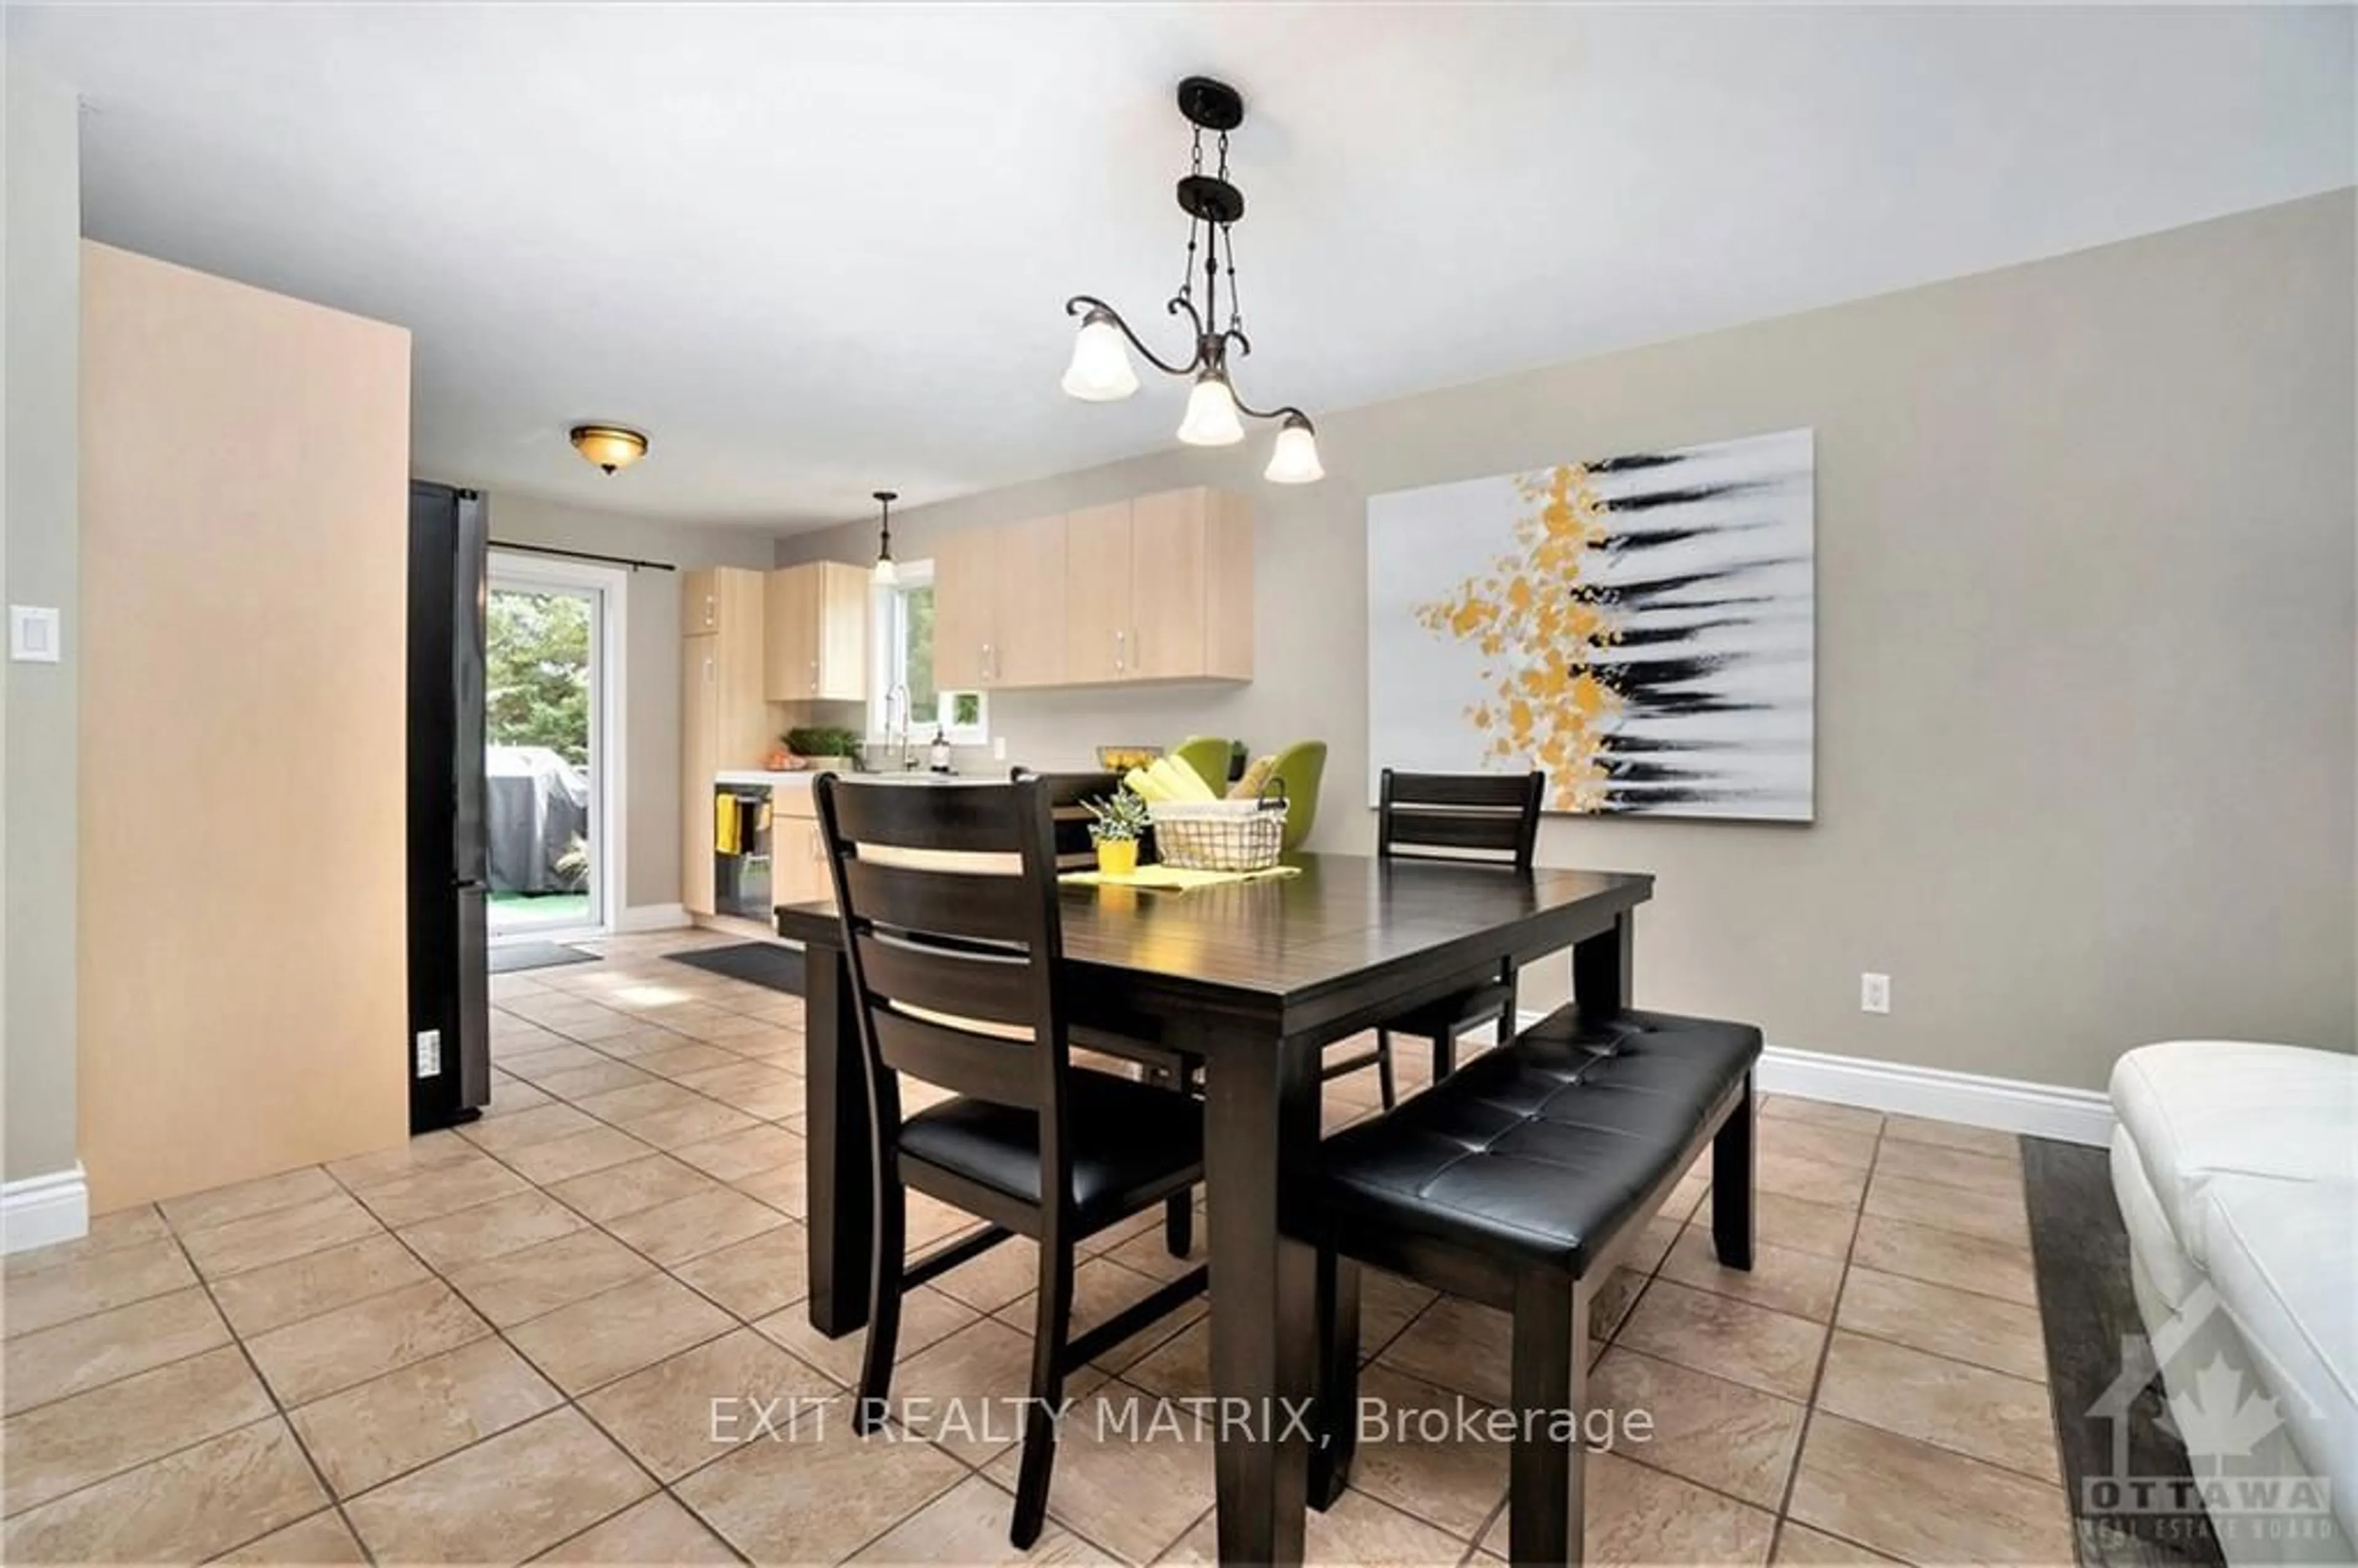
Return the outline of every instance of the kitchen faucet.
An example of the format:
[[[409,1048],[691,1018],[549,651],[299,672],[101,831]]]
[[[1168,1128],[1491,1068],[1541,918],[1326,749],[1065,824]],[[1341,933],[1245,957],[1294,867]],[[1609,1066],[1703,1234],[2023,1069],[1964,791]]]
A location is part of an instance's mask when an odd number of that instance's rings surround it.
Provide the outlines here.
[[[897,768],[904,772],[914,770],[914,756],[910,749],[910,730],[912,720],[913,697],[906,683],[896,682],[888,687],[885,697],[885,738],[889,755],[897,755]]]

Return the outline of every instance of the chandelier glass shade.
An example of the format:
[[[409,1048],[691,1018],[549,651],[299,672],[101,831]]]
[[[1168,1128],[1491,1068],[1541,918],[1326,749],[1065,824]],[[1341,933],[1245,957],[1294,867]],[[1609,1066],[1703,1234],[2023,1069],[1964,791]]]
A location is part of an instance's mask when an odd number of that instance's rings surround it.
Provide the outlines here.
[[[1244,439],[1243,418],[1279,423],[1279,434],[1264,477],[1275,483],[1305,483],[1323,478],[1313,422],[1298,406],[1257,409],[1238,396],[1228,371],[1230,351],[1241,358],[1252,352],[1238,298],[1232,230],[1244,212],[1244,194],[1228,179],[1228,135],[1244,118],[1243,100],[1231,87],[1212,79],[1190,76],[1178,85],[1178,106],[1194,127],[1191,171],[1177,182],[1176,201],[1190,219],[1182,285],[1166,304],[1167,314],[1185,319],[1193,332],[1193,351],[1184,362],[1167,360],[1150,348],[1113,307],[1095,296],[1076,295],[1066,303],[1067,316],[1080,319],[1072,356],[1060,384],[1069,395],[1086,402],[1110,402],[1130,396],[1141,384],[1131,359],[1132,351],[1159,372],[1192,382],[1178,439],[1199,447],[1233,445]],[[1206,132],[1215,135],[1216,169],[1204,172]],[[1219,323],[1224,272],[1228,310],[1225,326]]]

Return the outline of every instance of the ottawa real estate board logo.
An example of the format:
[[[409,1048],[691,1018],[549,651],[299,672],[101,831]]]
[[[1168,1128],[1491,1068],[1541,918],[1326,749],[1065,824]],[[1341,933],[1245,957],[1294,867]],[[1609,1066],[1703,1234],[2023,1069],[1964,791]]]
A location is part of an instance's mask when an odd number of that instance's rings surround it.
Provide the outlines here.
[[[2288,1402],[2299,1404],[2303,1420],[2320,1413],[2305,1391],[2289,1386],[2272,1395],[2229,1361],[2224,1349],[2236,1342],[2215,1291],[2206,1281],[2157,1335],[2123,1335],[2119,1374],[2085,1413],[2111,1424],[2108,1470],[2082,1477],[2080,1526],[2158,1542],[2186,1542],[2212,1535],[2233,1560],[2238,1544],[2271,1543],[2270,1560],[2290,1563],[2335,1561],[2340,1551],[2327,1480],[2308,1472],[2290,1443]],[[2184,1444],[2187,1473],[2154,1473],[2169,1468],[2134,1441],[2140,1428],[2157,1428]]]

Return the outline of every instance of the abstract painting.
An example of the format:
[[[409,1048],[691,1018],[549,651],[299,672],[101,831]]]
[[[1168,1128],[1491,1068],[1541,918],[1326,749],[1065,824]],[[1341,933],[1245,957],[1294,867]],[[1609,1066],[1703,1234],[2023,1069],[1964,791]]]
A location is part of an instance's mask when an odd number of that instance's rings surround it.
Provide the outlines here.
[[[1806,428],[1662,452],[1637,453],[1369,498],[1370,793],[1382,768],[1440,772],[1545,770],[1552,811],[1808,822],[1813,814],[1814,578],[1813,434]]]

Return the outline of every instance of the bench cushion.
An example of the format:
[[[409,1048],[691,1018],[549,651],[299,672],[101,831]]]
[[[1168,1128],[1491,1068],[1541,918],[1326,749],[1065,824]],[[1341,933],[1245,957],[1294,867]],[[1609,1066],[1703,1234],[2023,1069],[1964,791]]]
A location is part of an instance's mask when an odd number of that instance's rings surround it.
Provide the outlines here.
[[[1329,1209],[1339,1226],[1404,1228],[1480,1250],[1563,1269],[1578,1278],[1630,1217],[1637,1205],[1673,1167],[1719,1101],[1740,1083],[1761,1051],[1761,1033],[1750,1025],[1633,1011],[1591,1026],[1568,1007],[1517,1039],[1512,1047],[1486,1054],[1388,1115],[1338,1132],[1322,1147]]]

